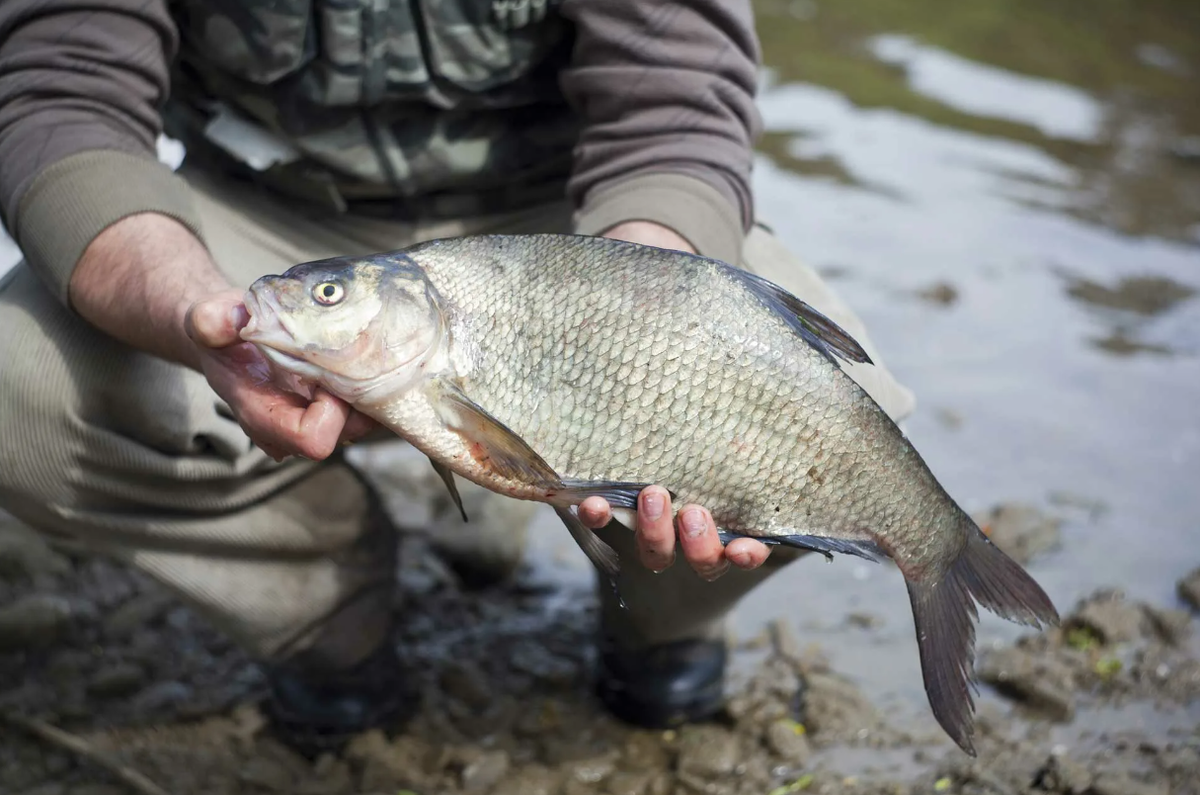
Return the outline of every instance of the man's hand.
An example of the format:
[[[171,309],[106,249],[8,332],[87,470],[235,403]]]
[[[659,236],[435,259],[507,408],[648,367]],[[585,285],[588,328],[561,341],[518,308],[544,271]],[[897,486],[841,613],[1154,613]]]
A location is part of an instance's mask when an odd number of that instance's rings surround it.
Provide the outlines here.
[[[686,560],[699,575],[709,580],[715,580],[729,570],[730,564],[749,571],[763,564],[770,553],[769,547],[751,538],[735,539],[726,546],[721,544],[711,512],[699,505],[685,504],[673,520],[671,501],[667,490],[658,485],[644,489],[639,498],[636,534],[639,557],[643,565],[654,571],[661,571],[673,564],[675,557],[676,532]],[[603,236],[641,244],[696,253],[690,244],[672,229],[647,221],[628,221],[607,230]],[[604,498],[590,497],[579,506],[579,517],[586,526],[593,529],[604,527],[612,518],[611,508]]]
[[[72,307],[92,325],[132,347],[202,372],[255,444],[277,460],[294,454],[317,460],[327,457],[339,443],[359,438],[374,428],[374,423],[329,394],[319,391],[311,401],[271,384],[268,365],[256,348],[242,341],[237,332],[249,320],[239,291],[233,290],[198,239],[182,225],[167,216],[149,213],[128,216],[107,228],[90,243],[72,276],[69,291]]]
[[[262,449],[278,461],[294,454],[317,461],[328,457],[339,443],[350,443],[377,428],[375,422],[323,390],[317,389],[311,401],[273,385],[268,363],[254,346],[241,340],[238,333],[249,319],[239,292],[229,290],[193,303],[186,314],[185,331],[198,348],[200,368],[214,390],[228,405],[245,432]]]
[[[759,541],[747,538],[735,539],[726,546],[722,545],[711,513],[700,505],[686,504],[674,517],[669,493],[662,486],[649,486],[641,492],[638,503],[636,536],[639,558],[642,564],[653,571],[662,571],[673,564],[675,556],[676,530],[685,559],[699,575],[708,580],[715,580],[727,572],[731,564],[747,571],[763,565],[771,550]],[[601,497],[589,497],[579,506],[578,515],[583,524],[592,529],[602,528],[613,519],[609,503]]]

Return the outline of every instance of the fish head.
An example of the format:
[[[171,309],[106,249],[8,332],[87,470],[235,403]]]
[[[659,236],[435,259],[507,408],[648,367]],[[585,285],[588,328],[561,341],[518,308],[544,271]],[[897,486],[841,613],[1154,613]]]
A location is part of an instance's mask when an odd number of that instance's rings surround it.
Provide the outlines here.
[[[264,276],[253,283],[243,299],[250,317],[240,336],[257,347],[274,368],[320,386],[351,403],[388,398],[406,391],[423,379],[427,365],[437,352],[446,327],[435,289],[418,265],[402,253],[363,257],[343,257],[298,264],[281,275]]]

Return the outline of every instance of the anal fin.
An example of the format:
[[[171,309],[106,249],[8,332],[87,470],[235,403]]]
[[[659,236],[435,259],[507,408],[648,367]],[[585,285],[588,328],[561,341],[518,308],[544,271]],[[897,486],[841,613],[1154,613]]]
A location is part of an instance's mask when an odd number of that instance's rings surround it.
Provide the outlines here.
[[[452,500],[459,510],[464,522],[469,521],[454,479],[452,470],[447,466],[431,459],[430,460],[431,465],[446,486]]]
[[[830,560],[834,553],[851,555],[875,562],[884,554],[875,543],[868,541],[844,539],[798,534],[774,536],[752,536],[719,530],[719,537],[724,545],[737,538],[751,538],[767,545],[783,545],[820,553]]]
[[[596,568],[615,581],[620,573],[620,560],[615,550],[598,536],[594,531],[586,527],[569,508],[554,507],[554,510],[580,548]]]

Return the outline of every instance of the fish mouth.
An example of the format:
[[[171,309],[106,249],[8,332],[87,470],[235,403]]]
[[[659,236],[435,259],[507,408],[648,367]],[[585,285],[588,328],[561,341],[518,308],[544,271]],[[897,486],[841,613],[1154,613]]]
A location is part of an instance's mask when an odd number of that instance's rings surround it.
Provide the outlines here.
[[[270,296],[261,294],[252,286],[244,296],[243,301],[249,315],[249,320],[239,333],[240,338],[254,345],[269,359],[274,363],[292,369],[307,367],[308,363],[301,356],[301,348],[295,344],[293,336],[284,324],[277,305]]]

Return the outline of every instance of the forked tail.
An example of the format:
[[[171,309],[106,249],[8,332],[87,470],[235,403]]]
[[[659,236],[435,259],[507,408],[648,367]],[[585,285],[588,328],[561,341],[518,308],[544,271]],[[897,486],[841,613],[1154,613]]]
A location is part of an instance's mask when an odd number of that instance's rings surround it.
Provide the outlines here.
[[[967,753],[974,757],[973,722],[975,682],[973,672],[976,611],[975,601],[990,611],[1008,620],[1041,628],[1043,624],[1057,624],[1059,619],[1056,609],[1042,589],[1020,566],[995,546],[964,513],[968,542],[940,581],[926,582],[907,581],[913,612],[925,687],[934,716],[945,731]]]

